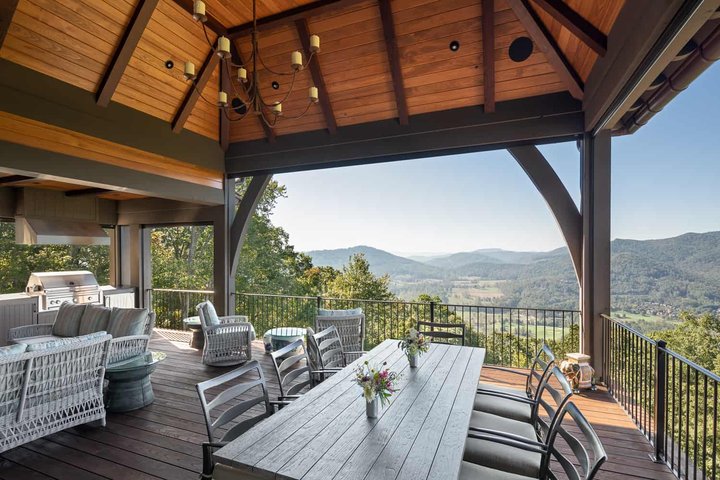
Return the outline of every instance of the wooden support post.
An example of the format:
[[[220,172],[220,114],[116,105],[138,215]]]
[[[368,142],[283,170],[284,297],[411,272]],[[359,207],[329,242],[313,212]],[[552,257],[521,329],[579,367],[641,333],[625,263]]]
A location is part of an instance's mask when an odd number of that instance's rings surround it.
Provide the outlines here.
[[[132,286],[136,288],[136,305],[140,307],[151,308],[150,293],[152,286],[152,267],[150,245],[151,228],[141,225],[120,226],[119,243],[119,257],[118,265],[120,269],[120,277],[122,286]]]
[[[214,212],[213,218],[214,250],[213,280],[214,297],[213,302],[219,315],[233,315],[235,310],[234,299],[235,282],[234,275],[231,271],[230,229],[235,212],[235,179],[226,179],[224,189],[225,201],[224,205],[213,208]]]
[[[610,133],[606,130],[595,136],[588,133],[583,136],[581,165],[582,189],[581,211],[583,219],[581,305],[582,315],[580,348],[582,352],[591,355],[598,379],[604,377],[602,369],[603,361],[601,357],[603,353],[602,323],[601,314],[610,314],[610,274],[611,174],[611,146]]]

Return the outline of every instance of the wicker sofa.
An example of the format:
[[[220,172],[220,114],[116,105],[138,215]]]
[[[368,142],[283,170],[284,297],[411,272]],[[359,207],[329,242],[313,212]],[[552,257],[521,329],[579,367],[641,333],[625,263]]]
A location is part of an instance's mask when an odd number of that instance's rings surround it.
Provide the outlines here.
[[[155,314],[144,309],[124,308],[110,308],[94,305],[75,305],[65,302],[60,308],[54,323],[21,326],[10,329],[8,335],[8,343],[15,344],[21,343],[30,345],[66,338],[70,338],[97,332],[106,332],[113,337],[110,344],[108,364],[112,364],[144,353],[148,349],[150,337],[154,328]]]
[[[0,348],[0,429],[0,453],[41,437],[78,425],[96,421],[105,426],[105,410],[103,402],[103,379],[110,349],[111,336],[102,331],[92,334],[33,345],[18,344]]]

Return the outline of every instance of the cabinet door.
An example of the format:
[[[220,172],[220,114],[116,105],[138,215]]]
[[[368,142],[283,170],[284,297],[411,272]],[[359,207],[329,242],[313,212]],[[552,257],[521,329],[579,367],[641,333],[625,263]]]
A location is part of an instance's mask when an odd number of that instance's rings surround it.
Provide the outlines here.
[[[38,306],[37,297],[32,298],[4,300],[0,300],[0,346],[8,345],[7,338],[9,329],[19,326],[37,324],[37,314]]]

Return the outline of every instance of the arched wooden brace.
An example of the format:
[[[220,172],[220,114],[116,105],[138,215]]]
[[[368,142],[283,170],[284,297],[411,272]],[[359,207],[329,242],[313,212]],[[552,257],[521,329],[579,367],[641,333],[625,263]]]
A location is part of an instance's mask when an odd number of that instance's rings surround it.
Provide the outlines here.
[[[561,230],[567,244],[579,284],[582,282],[582,217],[577,207],[564,185],[543,155],[535,146],[520,146],[507,149],[523,169],[545,200],[553,214]]]

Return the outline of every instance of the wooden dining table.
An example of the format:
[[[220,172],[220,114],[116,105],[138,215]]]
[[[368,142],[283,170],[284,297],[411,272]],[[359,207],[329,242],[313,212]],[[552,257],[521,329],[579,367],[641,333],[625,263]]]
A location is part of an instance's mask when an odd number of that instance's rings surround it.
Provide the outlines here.
[[[215,462],[237,469],[240,480],[247,471],[255,478],[311,480],[348,479],[458,479],[468,428],[478,382],[485,355],[485,349],[432,343],[428,352],[422,355],[416,368],[411,368],[397,340],[386,340],[362,357],[330,377],[278,412],[260,423],[215,453]],[[359,386],[354,383],[354,367],[367,360],[373,366],[384,366],[402,374],[397,390],[375,419],[367,418],[364,399]]]

